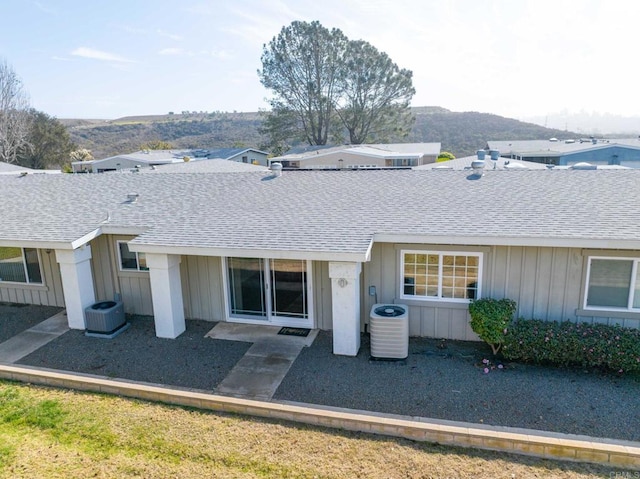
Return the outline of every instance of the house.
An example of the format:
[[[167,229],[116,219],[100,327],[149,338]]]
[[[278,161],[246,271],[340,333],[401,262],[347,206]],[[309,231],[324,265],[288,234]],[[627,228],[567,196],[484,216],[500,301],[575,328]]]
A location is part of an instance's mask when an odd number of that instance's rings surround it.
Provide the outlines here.
[[[21,175],[41,173],[48,174],[58,174],[62,172],[59,170],[37,170],[9,163],[4,162],[0,162],[0,175]]]
[[[211,159],[216,158],[255,165],[267,166],[267,161],[268,153],[257,149],[249,148],[220,148],[216,149],[211,149],[207,150],[207,158]]]
[[[408,168],[434,162],[440,152],[440,143],[398,143],[394,144],[374,144],[303,147],[291,150],[283,156],[271,158],[270,163],[277,162],[281,163],[285,169],[355,169],[378,168]]]
[[[127,169],[156,166],[187,162],[192,160],[213,159],[221,159],[256,165],[266,166],[268,153],[259,150],[248,148],[221,148],[212,150],[204,149],[144,150],[132,153],[119,155],[97,160],[81,161],[72,162],[73,173],[86,172],[99,173]]]
[[[174,338],[182,333],[189,318],[333,330],[333,353],[344,355],[357,355],[362,332],[367,330],[370,308],[377,303],[401,303],[409,306],[409,335],[466,340],[479,340],[469,327],[468,302],[479,297],[508,297],[518,302],[517,315],[525,318],[601,322],[640,328],[640,170],[484,170],[482,174],[465,170],[271,171],[164,173],[160,168],[147,174],[126,171],[116,175],[52,175],[0,176],[0,200],[4,206],[0,226],[0,301],[65,306],[70,328],[85,329],[84,310],[96,301],[122,296],[126,312],[154,316],[157,337]]]
[[[450,169],[457,170],[467,170],[472,169],[472,163],[482,157],[485,161],[485,169],[504,169],[508,170],[521,169],[534,169],[541,170],[548,168],[544,164],[533,162],[516,160],[512,160],[502,157],[497,157],[493,161],[484,150],[479,150],[477,155],[462,157],[451,160],[432,163],[414,167],[415,170],[446,170]]]
[[[571,166],[578,163],[587,163],[600,166],[609,165],[616,165],[634,168],[640,168],[640,138],[624,139],[573,139],[559,140],[554,137],[548,140],[504,141],[488,141],[485,149],[499,151],[502,157],[519,160],[561,166]]]
[[[203,159],[197,158],[188,162],[181,162],[162,165],[154,168],[140,169],[139,171],[143,173],[154,173],[158,172],[167,173],[214,173],[231,172],[254,171],[268,171],[267,167],[254,164],[231,161],[224,159]]]

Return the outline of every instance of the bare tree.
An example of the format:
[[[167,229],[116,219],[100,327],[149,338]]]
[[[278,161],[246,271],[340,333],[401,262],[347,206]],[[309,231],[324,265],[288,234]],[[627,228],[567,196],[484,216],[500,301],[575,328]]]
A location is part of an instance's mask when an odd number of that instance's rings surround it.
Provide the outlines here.
[[[15,163],[21,149],[28,145],[29,126],[30,121],[28,96],[24,90],[20,79],[6,61],[0,60],[0,161],[11,163]]]

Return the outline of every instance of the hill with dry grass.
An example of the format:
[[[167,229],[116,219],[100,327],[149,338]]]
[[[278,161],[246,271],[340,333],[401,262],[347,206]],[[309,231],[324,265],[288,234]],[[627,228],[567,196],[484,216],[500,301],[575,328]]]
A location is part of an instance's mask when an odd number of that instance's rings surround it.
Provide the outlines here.
[[[73,141],[81,147],[92,150],[95,159],[139,150],[142,145],[150,141],[159,140],[170,142],[175,148],[199,148],[252,147],[269,151],[268,139],[260,134],[261,114],[256,112],[184,112],[179,114],[132,116],[112,120],[72,119],[61,120],[68,128]],[[416,120],[409,136],[395,141],[416,142],[440,142],[442,150],[451,152],[457,157],[471,155],[478,149],[484,147],[489,140],[514,140],[558,138],[578,138],[577,133],[545,128],[541,126],[491,114],[475,112],[455,112],[439,107],[412,107]]]

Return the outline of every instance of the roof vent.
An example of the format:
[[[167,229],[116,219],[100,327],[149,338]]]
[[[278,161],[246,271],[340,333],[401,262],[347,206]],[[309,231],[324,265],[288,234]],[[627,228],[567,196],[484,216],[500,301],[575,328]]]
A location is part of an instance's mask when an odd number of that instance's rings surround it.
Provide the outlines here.
[[[500,156],[500,154],[499,150],[491,150],[489,151],[491,160],[496,161],[497,161]]]
[[[484,171],[485,164],[484,160],[473,160],[471,164],[471,165],[473,169],[474,173],[481,175],[483,174],[483,169]]]
[[[139,197],[139,194],[135,193],[131,193],[127,194],[127,202],[130,203],[136,203]]]
[[[521,163],[515,162],[511,163],[510,161],[509,163],[505,162],[504,169],[509,170],[524,170],[528,169],[526,166]]]
[[[597,144],[597,140],[598,141],[596,138],[592,138],[591,140],[592,144],[595,144],[593,145]]]
[[[275,177],[280,177],[282,174],[283,165],[282,164],[278,162],[273,162],[275,163],[271,163],[270,169]]]
[[[593,170],[597,169],[597,165],[593,165],[587,162],[580,162],[571,166],[570,169],[577,170]]]
[[[483,149],[479,149],[481,150],[477,150],[477,159],[482,161],[485,159],[486,151]]]

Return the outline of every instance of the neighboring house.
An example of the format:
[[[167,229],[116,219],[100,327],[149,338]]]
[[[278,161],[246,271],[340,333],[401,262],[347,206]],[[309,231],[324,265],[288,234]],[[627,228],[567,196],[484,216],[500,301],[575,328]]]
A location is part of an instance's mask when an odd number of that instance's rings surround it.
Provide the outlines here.
[[[379,168],[409,168],[429,163],[434,163],[440,152],[440,143],[398,143],[396,144],[369,144],[355,145],[308,147],[292,150],[283,156],[271,158],[269,163],[280,162],[285,169],[356,169]]]
[[[521,170],[525,169],[534,170],[539,170],[552,169],[556,170],[567,169],[628,169],[629,167],[614,165],[591,164],[585,162],[575,163],[570,166],[558,166],[551,164],[546,164],[529,161],[515,160],[495,155],[495,159],[491,158],[489,152],[484,150],[479,150],[477,155],[458,158],[451,160],[414,167],[415,170],[472,170],[474,161],[483,159],[484,163],[484,170],[490,169],[495,170]]]
[[[0,226],[0,301],[65,306],[70,328],[85,329],[84,309],[97,301],[121,296],[127,312],[154,316],[157,337],[175,338],[185,330],[185,320],[194,319],[315,328],[333,331],[333,352],[341,355],[357,355],[373,303],[400,303],[408,305],[410,335],[477,341],[469,326],[468,301],[480,297],[508,297],[518,302],[517,317],[551,320],[593,321],[640,328],[640,170],[485,170],[483,176],[467,171],[376,170],[345,173],[334,171],[285,171],[279,176],[268,171],[224,173],[167,173],[159,168],[151,174],[0,176],[0,200],[4,206]]]
[[[156,150],[143,150],[128,154],[118,155],[98,160],[80,161],[72,162],[72,168],[74,173],[85,172],[100,173],[104,172],[181,163],[193,160],[214,159],[220,159],[256,165],[266,166],[268,154],[259,150],[243,148],[221,148],[219,149],[190,149]]]
[[[503,141],[487,141],[487,150],[496,150],[500,152],[500,156],[512,159],[562,166],[571,166],[578,163],[587,163],[600,166],[609,165],[616,165],[634,168],[640,168],[640,138],[624,139],[572,139],[560,140],[554,138],[547,140]]]
[[[225,159],[225,160],[256,165],[267,166],[268,153],[263,151],[251,148],[221,148],[219,149],[213,149],[207,150],[207,158],[211,159],[214,158]]]
[[[268,167],[253,164],[243,163],[221,159],[195,159],[188,162],[182,162],[163,165],[150,169],[141,169],[140,172],[147,173],[153,172],[174,173],[210,173],[258,171],[268,171]]]
[[[58,174],[62,172],[59,170],[37,170],[8,163],[4,162],[0,162],[0,175],[16,175],[35,174],[39,173],[54,174]]]
[[[504,169],[508,170],[521,169],[529,169],[533,170],[540,169],[548,169],[544,164],[526,161],[511,160],[507,158],[499,157],[495,160],[491,160],[488,151],[484,157],[485,165],[485,169]],[[472,163],[480,158],[478,155],[474,155],[441,162],[432,163],[415,167],[414,170],[463,170],[472,168]]]

